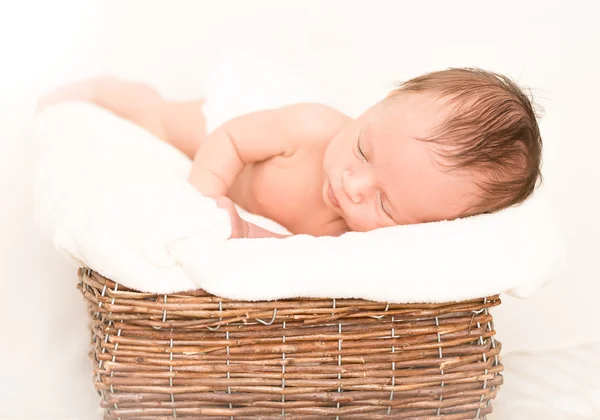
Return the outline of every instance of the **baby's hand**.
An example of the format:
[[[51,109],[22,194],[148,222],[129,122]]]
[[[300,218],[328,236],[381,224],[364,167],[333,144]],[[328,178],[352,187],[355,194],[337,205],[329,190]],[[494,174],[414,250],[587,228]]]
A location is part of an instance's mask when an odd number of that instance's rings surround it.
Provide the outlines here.
[[[215,196],[217,197],[212,197],[215,201],[218,207],[227,211],[230,217],[232,230],[230,238],[249,238],[249,230],[250,230],[248,222],[241,218],[234,204],[228,197],[222,196]]]
[[[222,196],[214,196],[210,198],[214,199],[218,207],[226,210],[230,216],[232,232],[231,233],[230,239],[237,238],[284,238],[288,236],[272,232],[259,226],[246,221],[240,217],[234,204],[228,197]]]

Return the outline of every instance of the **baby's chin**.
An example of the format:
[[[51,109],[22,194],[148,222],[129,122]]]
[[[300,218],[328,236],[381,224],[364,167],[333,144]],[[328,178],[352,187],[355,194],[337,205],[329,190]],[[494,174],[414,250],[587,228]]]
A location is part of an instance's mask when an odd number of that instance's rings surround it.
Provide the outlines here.
[[[361,221],[353,220],[350,218],[344,217],[342,214],[342,218],[345,222],[348,227],[349,230],[355,232],[365,232],[375,229],[373,228],[368,228],[365,223],[361,223]]]

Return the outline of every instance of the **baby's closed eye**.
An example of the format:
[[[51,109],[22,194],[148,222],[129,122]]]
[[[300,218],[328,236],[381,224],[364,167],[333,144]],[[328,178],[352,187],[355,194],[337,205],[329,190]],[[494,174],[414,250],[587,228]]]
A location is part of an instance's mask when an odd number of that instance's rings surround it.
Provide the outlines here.
[[[379,191],[377,192],[377,196],[376,205],[378,206],[378,210],[384,213],[384,216],[391,220],[395,222],[390,212],[387,208],[385,201],[384,203],[384,198],[383,194]]]
[[[357,148],[356,148],[358,156],[363,162],[367,163],[368,161],[368,159],[364,151],[364,148],[362,144],[362,138],[360,135],[357,141]]]

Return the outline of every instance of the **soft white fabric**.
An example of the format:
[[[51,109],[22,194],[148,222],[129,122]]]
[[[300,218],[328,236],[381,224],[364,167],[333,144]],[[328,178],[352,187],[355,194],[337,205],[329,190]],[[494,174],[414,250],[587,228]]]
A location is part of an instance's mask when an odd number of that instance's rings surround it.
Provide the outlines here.
[[[519,207],[497,213],[453,221],[387,228],[365,233],[349,233],[337,238],[300,235],[283,239],[257,239],[227,240],[230,231],[228,215],[208,198],[203,197],[186,182],[191,162],[178,151],[133,124],[91,104],[73,102],[50,107],[36,118],[33,135],[39,152],[35,182],[36,219],[61,253],[78,265],[87,266],[130,288],[157,293],[167,293],[198,288],[223,297],[250,300],[308,297],[360,298],[394,302],[435,302],[460,300],[504,292],[527,297],[564,266],[564,250],[541,194]],[[301,98],[307,90],[295,96],[277,89],[269,103],[265,66],[239,68],[238,74],[260,73],[265,83],[254,85],[262,91],[262,102],[251,103],[240,85],[232,90],[226,79],[212,82],[207,111],[210,128],[236,114],[279,104],[286,98]],[[217,102],[219,86],[227,99],[237,104],[230,109],[225,101]],[[273,229],[273,222],[245,214],[249,219]],[[274,79],[283,86],[284,76]],[[234,75],[222,72],[233,81]]]
[[[597,356],[600,352],[600,342],[572,348],[550,351],[521,352],[505,354],[502,359],[504,367],[504,381],[497,398],[493,403],[494,410],[489,420],[600,420],[600,361]]]

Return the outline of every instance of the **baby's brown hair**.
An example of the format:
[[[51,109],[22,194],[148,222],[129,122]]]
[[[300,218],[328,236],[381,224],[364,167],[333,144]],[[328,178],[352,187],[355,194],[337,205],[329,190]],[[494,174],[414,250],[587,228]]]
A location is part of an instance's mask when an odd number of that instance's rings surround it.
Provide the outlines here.
[[[533,102],[514,81],[503,75],[475,68],[453,68],[447,70],[428,73],[402,83],[396,92],[417,92],[430,93],[440,98],[447,98],[450,111],[445,121],[438,127],[430,138],[420,139],[434,144],[440,165],[448,169],[459,169],[483,175],[484,180],[477,183],[481,192],[476,204],[465,213],[470,214],[492,212],[521,203],[532,194],[541,176],[542,143]]]

